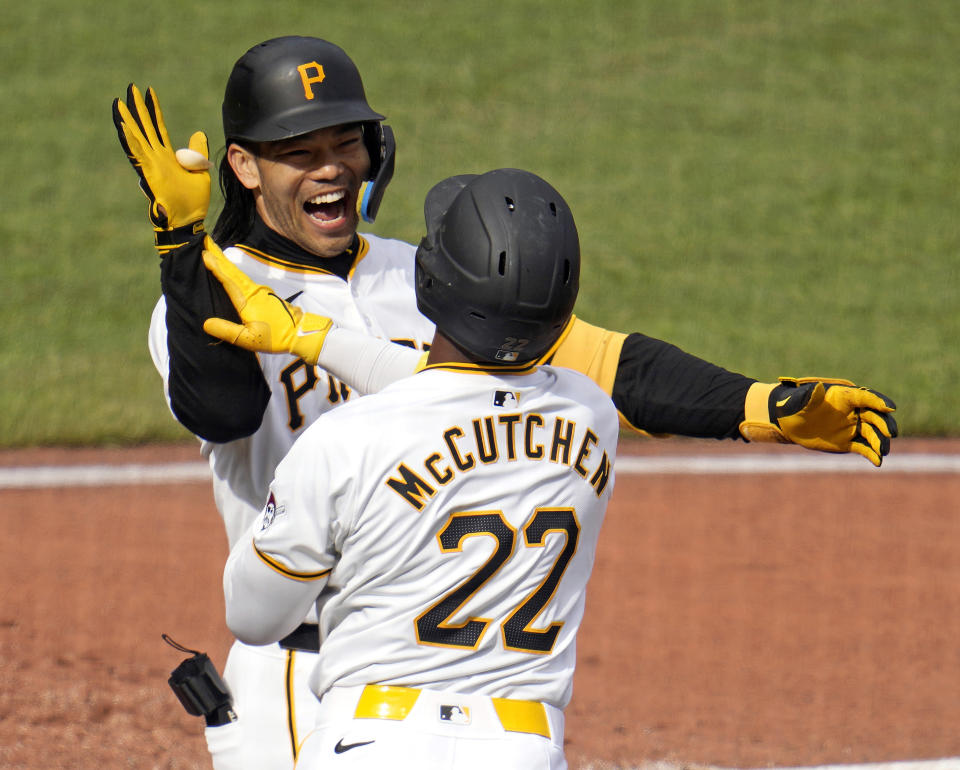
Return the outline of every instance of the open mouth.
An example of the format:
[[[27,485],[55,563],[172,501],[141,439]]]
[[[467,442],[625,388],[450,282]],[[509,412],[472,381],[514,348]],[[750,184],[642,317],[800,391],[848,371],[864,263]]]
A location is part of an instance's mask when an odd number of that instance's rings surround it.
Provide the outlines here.
[[[308,216],[321,223],[335,223],[343,219],[347,213],[346,202],[347,196],[345,190],[340,190],[315,196],[305,202],[303,207]]]

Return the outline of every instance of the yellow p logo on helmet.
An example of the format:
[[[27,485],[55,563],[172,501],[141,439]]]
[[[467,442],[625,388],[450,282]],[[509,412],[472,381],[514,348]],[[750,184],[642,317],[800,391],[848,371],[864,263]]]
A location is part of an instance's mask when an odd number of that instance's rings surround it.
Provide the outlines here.
[[[315,61],[300,64],[297,68],[304,88],[305,98],[309,100],[314,99],[313,86],[314,83],[320,83],[324,80],[325,76],[323,67]]]

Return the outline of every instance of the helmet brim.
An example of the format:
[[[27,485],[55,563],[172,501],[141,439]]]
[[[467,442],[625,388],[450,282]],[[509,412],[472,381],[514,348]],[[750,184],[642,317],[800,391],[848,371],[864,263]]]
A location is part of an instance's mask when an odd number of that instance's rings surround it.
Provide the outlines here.
[[[286,114],[269,116],[259,123],[255,124],[242,133],[234,133],[226,139],[260,142],[278,141],[304,135],[325,128],[356,123],[377,122],[385,120],[385,116],[370,109],[358,109],[357,104],[345,105],[339,109],[328,104],[321,109],[307,109],[299,108]]]

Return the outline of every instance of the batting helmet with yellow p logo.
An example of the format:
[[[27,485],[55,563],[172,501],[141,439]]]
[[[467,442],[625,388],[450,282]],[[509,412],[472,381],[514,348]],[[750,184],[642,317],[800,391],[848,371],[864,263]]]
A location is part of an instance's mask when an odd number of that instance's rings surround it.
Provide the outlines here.
[[[326,127],[354,123],[361,123],[371,163],[370,180],[364,202],[363,218],[371,221],[393,170],[395,146],[392,130],[382,124],[385,116],[370,109],[360,74],[352,59],[339,46],[316,37],[286,36],[267,40],[249,49],[235,64],[228,79],[222,109],[223,126],[226,142],[269,142],[298,136]]]

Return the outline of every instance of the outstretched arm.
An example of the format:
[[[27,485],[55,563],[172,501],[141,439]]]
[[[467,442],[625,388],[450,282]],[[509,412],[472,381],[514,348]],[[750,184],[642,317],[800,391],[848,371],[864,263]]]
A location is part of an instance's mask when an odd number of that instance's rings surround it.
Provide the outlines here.
[[[611,396],[620,413],[622,422],[634,430],[649,435],[676,435],[717,438],[739,438],[737,425],[743,418],[743,402],[748,390],[755,380],[733,373],[690,355],[673,345],[639,333],[627,334],[607,330],[587,323],[575,317],[546,358],[547,363],[583,371]]]
[[[808,378],[765,384],[697,358],[668,343],[637,333],[628,335],[596,327],[574,318],[543,362],[578,370],[588,375],[611,396],[626,425],[648,435],[676,435],[790,443],[821,451],[861,454],[879,467],[897,433],[893,402],[885,396],[843,380]],[[251,350],[290,353],[323,366],[362,392],[370,392],[417,369],[421,357],[414,351],[351,332],[354,340],[341,346],[330,345],[332,336],[342,332],[322,317],[302,312],[248,278],[222,255],[210,238],[204,260],[227,289],[243,320],[239,325],[212,318],[205,323],[206,330],[221,339]],[[365,389],[356,384],[359,378],[365,378]]]
[[[844,380],[813,377],[799,379],[783,378],[777,383],[761,383],[697,358],[668,343],[637,333],[627,335],[598,328],[576,319],[552,355],[551,363],[584,371],[611,395],[624,421],[634,430],[655,435],[675,435],[792,443],[814,450],[842,453],[855,452],[879,466],[897,432],[893,401],[884,395]]]
[[[249,435],[259,427],[270,393],[255,355],[239,348],[221,344],[202,330],[203,321],[212,315],[238,318],[223,287],[207,271],[202,260],[204,224],[210,197],[210,178],[206,136],[201,132],[193,133],[188,149],[174,152],[155,93],[150,88],[144,97],[132,83],[127,89],[126,100],[114,99],[113,117],[120,142],[140,181],[140,188],[148,200],[148,216],[154,228],[155,245],[161,258],[161,285],[166,307],[165,324],[169,368],[166,375],[171,410],[181,424],[201,438],[222,443]]]

